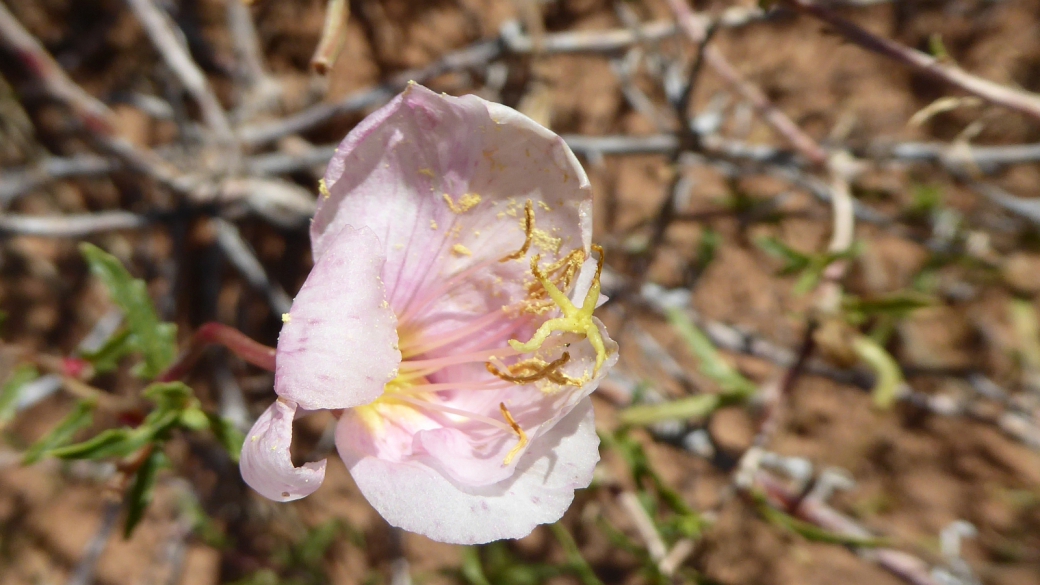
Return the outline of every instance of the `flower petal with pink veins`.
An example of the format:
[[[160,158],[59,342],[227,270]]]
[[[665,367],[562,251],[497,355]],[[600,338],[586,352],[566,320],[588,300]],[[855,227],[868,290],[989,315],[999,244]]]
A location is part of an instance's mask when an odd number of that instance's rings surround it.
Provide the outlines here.
[[[535,234],[529,255],[540,254],[546,265],[579,248],[588,252],[591,233],[591,191],[586,174],[563,140],[516,111],[470,96],[454,97],[437,94],[415,84],[363,122],[342,141],[325,174],[326,196],[320,200],[311,231],[315,257],[320,258],[333,244],[342,225],[366,225],[382,240],[387,260],[384,272],[388,301],[396,311],[432,337],[525,296],[524,278],[530,270],[527,257],[499,264],[498,260],[519,250],[525,241],[525,204],[530,199],[535,217]],[[450,294],[442,294],[448,278],[477,265],[484,265]]]
[[[382,244],[370,229],[345,226],[317,261],[294,301],[290,312],[283,317],[284,324],[278,339],[274,389],[278,395],[293,401],[308,410],[347,408],[371,402],[382,394],[385,384],[395,377],[401,358],[398,342],[396,317],[386,301],[381,276],[384,260]]]
[[[365,455],[354,450],[352,434],[342,421],[337,429],[337,447],[360,490],[377,511],[392,525],[444,542],[460,544],[478,544],[500,539],[525,537],[538,525],[557,521],[570,506],[575,489],[588,487],[597,460],[599,440],[595,430],[591,401],[587,397],[575,407],[571,413],[533,443],[522,457],[512,478],[494,485],[477,488],[465,488],[456,485],[439,472],[416,461],[398,463]]]
[[[292,438],[292,423],[297,407],[294,403],[278,398],[258,419],[245,439],[240,458],[240,468],[242,476],[246,483],[263,496],[276,501],[292,501],[310,495],[322,484],[325,474],[326,460],[307,463],[298,468],[293,466],[290,456],[290,446]]]

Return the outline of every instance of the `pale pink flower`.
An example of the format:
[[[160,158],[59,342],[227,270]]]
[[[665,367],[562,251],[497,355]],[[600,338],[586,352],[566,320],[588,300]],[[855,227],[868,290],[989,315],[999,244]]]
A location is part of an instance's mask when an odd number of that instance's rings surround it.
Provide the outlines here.
[[[446,542],[475,543],[526,536],[536,525],[558,520],[572,501],[575,489],[588,486],[599,454],[589,395],[617,358],[617,347],[591,312],[600,299],[597,263],[603,252],[591,244],[591,202],[588,178],[562,139],[512,109],[471,96],[454,98],[414,84],[346,136],[328,167],[311,233],[315,265],[286,316],[278,342],[275,383],[278,400],[261,416],[246,439],[241,458],[242,477],[260,494],[284,502],[310,495],[324,479],[325,461],[294,467],[288,453],[296,410],[343,409],[336,431],[336,447],[363,495],[390,524]]]

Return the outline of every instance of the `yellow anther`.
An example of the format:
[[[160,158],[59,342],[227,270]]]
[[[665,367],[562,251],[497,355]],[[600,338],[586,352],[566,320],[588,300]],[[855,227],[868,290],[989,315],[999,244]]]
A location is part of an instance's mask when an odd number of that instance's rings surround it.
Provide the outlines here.
[[[570,358],[569,353],[564,352],[560,358],[551,362],[547,363],[536,358],[520,362],[508,368],[509,374],[503,372],[490,362],[485,363],[487,370],[500,379],[518,384],[525,384],[544,379],[556,380],[559,368],[566,364]],[[518,372],[532,372],[527,374],[522,374]]]
[[[524,243],[520,249],[516,252],[506,256],[498,261],[502,262],[519,259],[526,255],[532,242],[534,226],[534,215],[533,202],[528,199],[525,204],[525,217],[524,221],[525,239]]]
[[[580,308],[576,307],[567,297],[537,266],[538,257],[532,259],[532,272],[542,285],[549,296],[561,310],[564,316],[545,321],[525,344],[515,340],[509,340],[510,346],[515,350],[526,353],[538,350],[553,332],[568,332],[585,336],[596,352],[595,374],[606,360],[607,354],[603,339],[592,317],[597,304],[601,288],[600,280],[604,259],[604,252],[601,246],[594,245],[592,249],[599,254],[597,269],[589,290]]]
[[[526,434],[514,418],[504,403],[500,403],[500,410],[505,420],[510,426],[514,432],[518,435],[519,440],[517,444],[506,456],[503,462],[503,466],[509,465],[512,461],[523,449],[528,443],[528,438]]]

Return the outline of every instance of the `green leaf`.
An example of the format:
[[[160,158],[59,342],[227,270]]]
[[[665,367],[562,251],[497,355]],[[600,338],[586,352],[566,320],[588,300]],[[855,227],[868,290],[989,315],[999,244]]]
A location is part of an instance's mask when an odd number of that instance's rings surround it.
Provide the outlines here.
[[[1031,301],[1019,299],[1012,299],[1009,303],[1009,315],[1011,323],[1019,342],[1019,352],[1025,365],[1034,370],[1040,369],[1040,321]]]
[[[157,407],[149,413],[138,427],[132,428],[109,429],[84,442],[51,450],[49,454],[63,459],[99,459],[111,457],[126,457],[151,443],[159,443],[165,440],[173,429],[180,421],[180,416],[183,410],[191,405],[189,400],[195,400],[193,396],[184,396],[183,391],[192,392],[180,382],[167,384],[153,384],[144,391],[145,396],[157,402]]]
[[[549,526],[562,547],[569,566],[584,585],[603,585],[602,581],[598,578],[592,568],[582,555],[577,545],[569,531],[559,521]]]
[[[480,557],[478,548],[473,546],[467,546],[462,548],[462,561],[460,569],[461,575],[469,585],[492,585],[484,573]]]
[[[929,51],[933,57],[939,60],[948,60],[950,57],[949,53],[944,44],[940,33],[932,33],[929,37]]]
[[[796,533],[810,541],[849,546],[870,548],[884,546],[890,544],[885,539],[877,538],[861,538],[828,531],[815,525],[792,516],[771,506],[766,500],[765,496],[760,493],[753,492],[752,496],[759,512],[765,520],[774,525]]]
[[[707,226],[702,233],[698,243],[696,260],[694,264],[700,270],[704,270],[713,261],[722,242],[719,232]]]
[[[113,300],[124,312],[130,336],[128,342],[145,360],[135,368],[134,374],[147,379],[154,378],[173,362],[176,355],[175,325],[160,322],[147,291],[144,281],[132,277],[118,259],[90,243],[82,243],[80,249],[90,267],[91,272],[103,282]]]
[[[124,526],[124,538],[129,538],[135,528],[143,517],[145,511],[152,500],[157,477],[159,470],[166,465],[167,460],[161,449],[155,448],[148,456],[138,469],[133,482],[125,497],[125,503],[127,510]]]
[[[709,339],[690,319],[682,309],[670,309],[667,314],[670,324],[676,329],[698,361],[699,371],[717,383],[724,393],[733,393],[740,394],[746,397],[755,393],[757,389],[756,385],[742,375],[729,365],[719,354]]]
[[[914,291],[903,291],[866,299],[854,296],[845,296],[842,300],[842,309],[855,319],[878,316],[890,316],[898,319],[904,317],[913,311],[935,305],[938,301],[932,296]]]
[[[198,403],[194,396],[194,391],[184,383],[179,381],[156,383],[151,384],[142,391],[142,396],[156,403],[158,409],[181,410],[192,407],[196,407]]]
[[[92,364],[96,372],[105,373],[117,369],[118,361],[126,355],[135,351],[136,347],[129,329],[124,329],[111,336],[100,348],[92,352],[81,352],[81,356]]]
[[[775,238],[769,237],[755,239],[755,244],[766,253],[781,260],[784,264],[778,272],[779,276],[799,274],[793,290],[796,295],[804,294],[815,287],[821,278],[824,270],[833,262],[837,260],[854,258],[861,252],[861,245],[855,243],[846,250],[838,253],[807,254],[796,251]]]
[[[92,401],[84,400],[79,402],[70,414],[65,417],[53,430],[35,443],[28,449],[23,458],[23,463],[27,465],[37,462],[47,453],[68,443],[76,433],[92,424],[92,414],[96,404]]]
[[[912,194],[912,200],[907,210],[908,215],[915,218],[919,217],[921,218],[930,216],[942,206],[944,194],[942,189],[939,186],[918,184],[913,187]]]
[[[17,404],[23,387],[38,377],[38,371],[31,365],[18,366],[0,389],[0,426],[10,421],[16,413]]]
[[[623,429],[611,434],[602,434],[601,438],[605,447],[617,451],[629,467],[634,484],[638,486],[649,483],[659,499],[675,515],[658,526],[663,533],[670,532],[679,536],[693,538],[699,536],[706,525],[706,521],[686,502],[682,494],[671,488],[654,469],[641,444]],[[644,490],[639,490],[638,495],[649,511],[656,507],[651,494]]]
[[[64,459],[99,459],[109,457],[125,457],[135,452],[150,442],[152,435],[146,427],[135,429],[122,428],[106,430],[87,440],[79,443],[49,450],[48,455]]]
[[[188,429],[195,431],[201,431],[210,428],[210,420],[206,413],[197,407],[193,407],[184,410],[180,413],[179,424]]]
[[[620,423],[628,425],[643,426],[669,420],[702,420],[719,408],[722,399],[719,394],[701,394],[676,400],[653,404],[642,404],[626,408],[620,413]]]
[[[776,258],[782,261],[783,265],[779,272],[780,275],[787,275],[799,272],[807,268],[812,264],[812,260],[811,256],[797,251],[791,248],[776,238],[772,237],[760,237],[753,242],[767,254]]]
[[[207,413],[210,428],[216,438],[226,450],[232,461],[237,463],[241,452],[245,437],[243,433],[237,429],[233,423],[229,420],[216,414]]]
[[[853,343],[853,350],[859,358],[868,364],[874,371],[877,377],[875,385],[872,391],[872,395],[875,406],[882,409],[890,408],[899,394],[904,380],[901,369],[895,359],[880,345],[868,337],[860,336]]]

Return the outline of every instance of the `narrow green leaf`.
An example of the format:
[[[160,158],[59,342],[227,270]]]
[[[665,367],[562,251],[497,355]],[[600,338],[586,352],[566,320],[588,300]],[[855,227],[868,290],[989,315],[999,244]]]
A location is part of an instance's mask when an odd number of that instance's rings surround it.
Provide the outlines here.
[[[124,329],[111,336],[100,348],[92,352],[82,352],[81,356],[92,364],[97,373],[106,373],[117,368],[119,360],[136,349],[130,329]]]
[[[47,454],[56,457],[64,459],[98,459],[113,456],[121,457],[129,455],[147,444],[150,438],[149,434],[135,429],[121,428],[106,430],[85,441],[71,445],[51,449]]]
[[[795,273],[805,269],[812,263],[812,259],[810,255],[799,252],[788,246],[775,237],[760,237],[753,242],[767,254],[780,260],[784,263],[779,272],[782,276]]]
[[[216,438],[226,450],[232,461],[237,463],[241,452],[245,437],[243,433],[237,429],[231,421],[216,414],[208,413],[210,428]]]
[[[31,365],[18,366],[0,389],[0,426],[10,421],[16,413],[17,404],[23,387],[38,377],[38,371]]]
[[[854,296],[845,296],[842,300],[842,309],[846,312],[870,317],[883,315],[901,318],[916,310],[935,305],[937,301],[933,296],[914,291],[901,291],[894,293],[866,299]]]
[[[145,511],[152,500],[157,477],[159,470],[166,465],[166,458],[161,449],[155,448],[138,469],[133,482],[126,495],[125,502],[127,511],[124,526],[124,538],[129,538],[143,516]]]
[[[462,559],[460,570],[462,576],[469,585],[492,585],[485,575],[479,555],[479,549],[474,546],[466,546],[461,549]]]
[[[549,525],[553,533],[559,542],[564,551],[565,556],[570,567],[584,585],[603,585],[602,581],[598,578],[590,565],[582,555],[577,545],[569,531],[559,522]]]
[[[210,428],[210,420],[206,413],[197,407],[192,407],[181,411],[179,418],[179,424],[188,429],[195,431],[201,431]]]
[[[670,309],[667,314],[668,320],[684,340],[697,359],[700,372],[717,383],[724,393],[735,393],[749,396],[757,391],[756,385],[742,375],[729,365],[719,354],[709,339],[689,318],[684,311],[677,309]]]
[[[194,396],[194,391],[182,382],[176,381],[174,382],[154,383],[145,388],[142,392],[142,396],[156,403],[159,409],[165,409],[182,410],[193,406],[197,406],[198,402]]]
[[[792,516],[771,506],[762,494],[755,492],[752,496],[757,506],[759,512],[765,520],[774,525],[796,533],[810,541],[849,546],[870,548],[885,546],[889,543],[885,539],[877,538],[863,538],[836,533],[826,530],[815,525]]]
[[[146,379],[153,378],[163,371],[174,359],[176,354],[175,325],[160,322],[143,281],[132,277],[118,259],[90,243],[84,243],[79,247],[90,267],[91,272],[104,283],[114,301],[124,312],[130,336],[128,342],[142,355],[143,361],[135,370],[135,374]]]
[[[944,44],[940,33],[932,33],[929,37],[929,51],[932,55],[934,57],[939,60],[946,60],[950,59],[949,53]]]
[[[84,400],[79,402],[70,414],[65,417],[53,430],[35,443],[28,449],[23,458],[23,463],[27,465],[37,462],[50,451],[68,443],[78,431],[92,425],[92,414],[96,404],[92,401]]]
[[[1040,369],[1040,321],[1031,301],[1019,299],[1012,299],[1009,304],[1009,315],[1011,319],[1011,323],[1019,342],[1019,351],[1026,366],[1034,371]]]
[[[880,345],[867,336],[860,336],[853,343],[853,350],[859,358],[868,364],[874,371],[877,377],[875,385],[872,391],[872,395],[875,406],[882,409],[890,408],[898,396],[904,379],[900,367],[894,358]]]
[[[722,239],[719,232],[707,226],[703,231],[699,240],[695,264],[700,270],[704,270],[715,259],[718,249],[722,243]]]
[[[643,426],[669,420],[701,420],[705,418],[717,409],[721,404],[720,396],[716,394],[701,394],[668,402],[653,404],[642,404],[626,408],[620,414],[620,423],[628,425]]]

